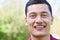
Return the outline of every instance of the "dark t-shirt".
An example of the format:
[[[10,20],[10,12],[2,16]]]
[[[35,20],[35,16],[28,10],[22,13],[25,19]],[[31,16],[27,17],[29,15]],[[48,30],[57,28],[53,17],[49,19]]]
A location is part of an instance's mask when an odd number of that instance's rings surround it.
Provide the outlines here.
[[[50,40],[59,40],[53,37],[52,36],[51,34],[50,36]],[[29,40],[32,40],[30,37]]]

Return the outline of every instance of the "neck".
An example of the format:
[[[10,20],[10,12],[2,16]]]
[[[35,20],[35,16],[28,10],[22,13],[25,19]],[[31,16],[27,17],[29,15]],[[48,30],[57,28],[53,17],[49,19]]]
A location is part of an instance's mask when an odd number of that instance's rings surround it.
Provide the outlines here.
[[[32,40],[50,40],[50,35],[43,36],[37,37],[31,35]]]

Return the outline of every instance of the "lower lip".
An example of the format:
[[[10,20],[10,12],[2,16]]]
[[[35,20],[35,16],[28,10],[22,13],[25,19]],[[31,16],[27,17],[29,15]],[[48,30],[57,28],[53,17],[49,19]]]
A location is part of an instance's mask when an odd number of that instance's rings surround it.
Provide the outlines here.
[[[41,31],[45,28],[34,28],[38,31]]]

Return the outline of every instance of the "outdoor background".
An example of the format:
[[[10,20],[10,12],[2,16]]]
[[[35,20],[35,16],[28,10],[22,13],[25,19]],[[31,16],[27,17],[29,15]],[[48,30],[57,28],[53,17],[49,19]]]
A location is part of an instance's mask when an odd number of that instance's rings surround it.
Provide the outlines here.
[[[25,7],[24,9],[26,2],[29,0],[0,0],[0,40],[27,40],[28,36],[29,38],[29,33],[27,27],[26,25],[25,27],[25,17],[24,19],[25,16],[24,11]],[[58,0],[47,0],[52,6],[54,19],[53,25],[51,27],[51,32],[50,32],[54,37],[59,38],[60,38],[60,1]]]

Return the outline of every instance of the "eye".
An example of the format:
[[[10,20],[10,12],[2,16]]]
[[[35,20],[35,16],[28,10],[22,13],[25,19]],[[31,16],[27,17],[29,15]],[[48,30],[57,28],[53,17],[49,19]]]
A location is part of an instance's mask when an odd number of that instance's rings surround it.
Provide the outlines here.
[[[40,15],[44,18],[45,18],[49,15],[45,14]]]
[[[31,14],[30,17],[31,18],[33,19],[37,17],[36,16],[35,14]]]

